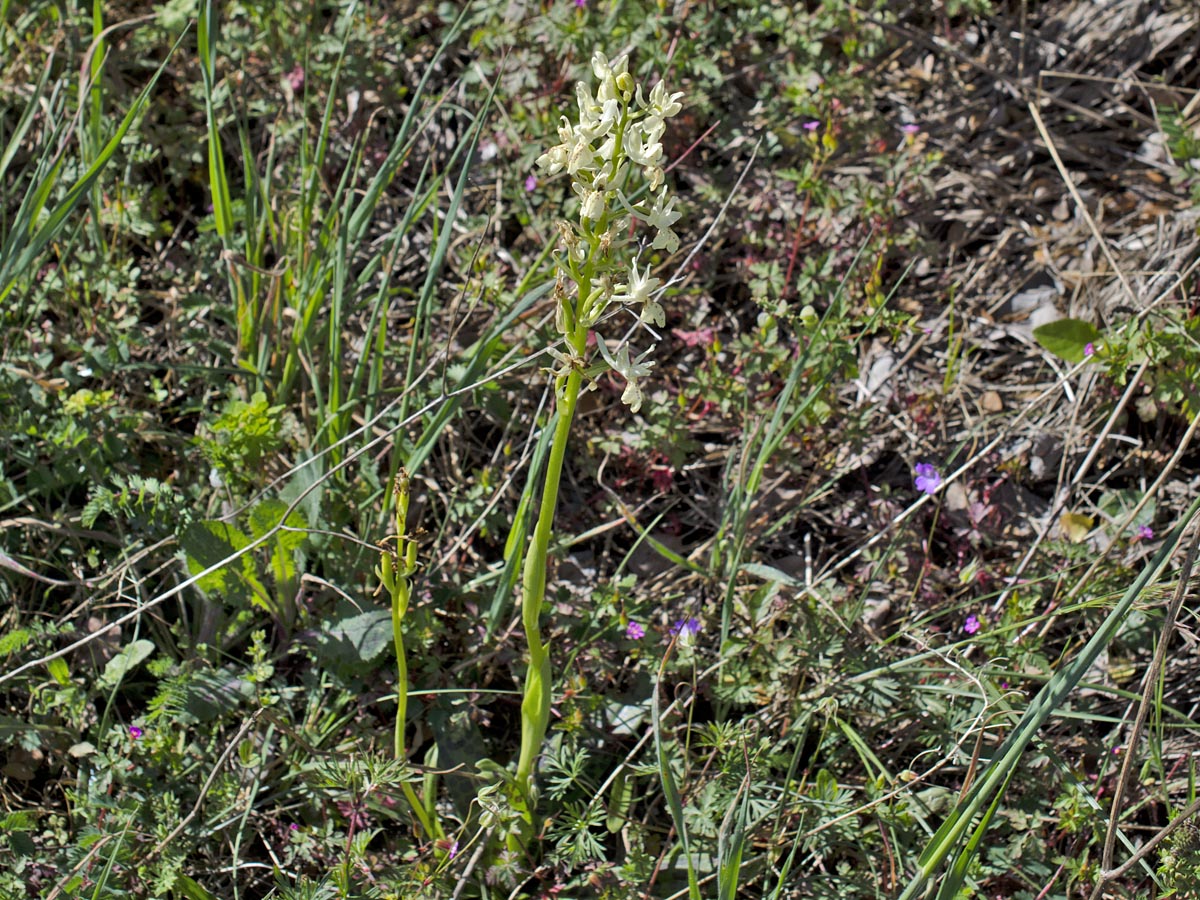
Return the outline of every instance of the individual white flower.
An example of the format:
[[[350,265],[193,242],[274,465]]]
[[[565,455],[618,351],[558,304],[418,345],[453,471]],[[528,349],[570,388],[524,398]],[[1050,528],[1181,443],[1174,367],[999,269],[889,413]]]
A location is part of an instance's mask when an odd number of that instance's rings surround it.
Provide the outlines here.
[[[633,164],[648,168],[658,166],[662,159],[663,153],[662,144],[656,140],[643,142],[643,136],[640,129],[636,127],[630,129],[625,136],[623,145],[626,155]]]
[[[618,348],[615,357],[609,352],[602,337],[597,334],[597,344],[603,357],[610,367],[624,378],[627,383],[620,400],[630,407],[631,412],[638,412],[643,401],[643,393],[637,379],[647,376],[654,364],[653,362],[644,362],[651,352],[650,350],[631,361],[629,347],[626,343]]]
[[[677,250],[680,242],[678,237],[670,227],[680,218],[681,214],[674,211],[675,197],[667,198],[668,192],[665,187],[655,197],[655,201],[650,211],[644,214],[644,218],[647,223],[658,230],[651,249],[666,249],[669,254]]]
[[[578,112],[578,120],[579,126],[585,129],[598,120],[602,108],[596,101],[584,82],[577,82],[575,86]]]
[[[562,116],[558,128],[560,143],[541,155],[536,161],[537,165],[543,169],[547,175],[554,175],[566,168],[570,149],[574,141],[574,130],[567,118]]]
[[[648,264],[644,275],[639,273],[636,263],[630,271],[628,283],[617,284],[613,300],[633,306],[641,306],[640,321],[656,324],[660,327],[665,327],[665,314],[663,308],[652,296],[661,280],[650,276],[650,268]]]
[[[665,122],[660,118],[652,116],[642,120],[638,125],[645,136],[646,143],[651,144],[658,143],[664,134],[666,129]]]
[[[590,142],[611,132],[622,112],[618,99],[609,99],[598,105],[592,101],[583,84],[581,82],[578,86],[578,98],[580,110],[580,121],[577,132],[586,136]]]
[[[622,184],[625,180],[629,167],[627,162],[623,162],[617,170],[613,172],[613,160],[609,157],[607,162],[596,173],[593,179],[593,186],[598,189],[609,190]],[[597,157],[602,157],[601,151],[596,152]]]
[[[614,159],[616,152],[616,136],[615,132],[610,132],[606,137],[603,143],[595,151],[595,157],[600,160],[604,161],[604,165],[610,165]]]
[[[583,198],[580,213],[582,219],[597,221],[602,217],[605,209],[605,196],[603,190],[590,189],[575,182],[572,189]]]
[[[675,115],[681,111],[682,105],[678,100],[684,96],[684,92],[678,92],[668,95],[665,86],[665,82],[659,81],[651,91],[649,103],[646,108],[650,110],[652,115],[657,116],[664,119]]]
[[[567,148],[560,144],[555,146],[537,158],[536,163],[543,170],[546,175],[553,175],[564,169],[567,163]]]
[[[590,141],[608,133],[619,119],[621,112],[621,104],[616,97],[602,99],[593,97],[587,86],[579,81],[576,85],[576,96],[579,113],[579,121],[577,132],[586,134]]]
[[[576,175],[580,170],[591,169],[594,165],[594,152],[585,136],[581,134],[576,134],[574,145],[569,148],[566,165],[567,174]]]
[[[560,116],[560,123],[557,129],[561,144],[565,146],[569,146],[575,141],[575,127],[566,116]]]

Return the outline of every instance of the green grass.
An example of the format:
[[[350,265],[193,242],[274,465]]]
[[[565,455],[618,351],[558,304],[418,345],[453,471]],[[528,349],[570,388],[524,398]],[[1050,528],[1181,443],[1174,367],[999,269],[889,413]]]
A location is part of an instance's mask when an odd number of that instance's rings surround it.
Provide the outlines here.
[[[946,226],[1006,177],[1013,197],[1028,187],[1000,156],[984,180],[962,147],[993,126],[955,126],[999,81],[969,81],[1009,59],[993,43],[1019,26],[991,4],[595,2],[109,4],[41,1],[0,7],[0,897],[323,898],[1008,898],[1197,897],[1194,638],[1186,591],[1195,554],[1195,374],[1189,110],[1077,115],[1050,105],[1004,126],[1004,136],[1078,143],[1135,157],[1160,128],[1167,154],[1137,191],[1177,190],[1142,256],[1111,216],[1080,220],[1123,272],[1072,269],[1082,239],[1038,199],[1002,236]],[[552,174],[536,163],[579,118],[575,82],[595,87],[594,50],[628,58],[631,81],[683,92],[681,111],[665,120],[662,177],[680,213],[677,251],[648,220],[659,174],[648,167],[583,220],[580,204],[600,176]],[[1028,258],[1047,259],[1077,292],[1057,323],[1034,330],[1009,307]],[[1066,158],[1112,209],[1130,202],[1096,162]],[[1173,280],[1142,284],[1116,308],[1099,289],[1147,272]],[[654,362],[630,399],[623,349]],[[1027,161],[1056,191],[1063,155]],[[1055,11],[1037,8],[1019,29],[1051,34]],[[629,309],[627,284],[653,277],[660,289]],[[978,48],[996,50],[985,67],[953,69]],[[932,463],[942,483],[923,491],[916,464]],[[1107,71],[1081,57],[1082,80]]]

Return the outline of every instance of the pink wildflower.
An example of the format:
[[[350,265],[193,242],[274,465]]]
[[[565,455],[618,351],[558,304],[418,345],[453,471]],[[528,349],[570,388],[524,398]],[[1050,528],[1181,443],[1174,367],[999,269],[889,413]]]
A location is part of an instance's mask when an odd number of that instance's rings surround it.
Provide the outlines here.
[[[714,342],[715,332],[712,327],[705,327],[692,331],[687,331],[680,329],[673,329],[672,333],[682,341],[686,347],[709,346]]]

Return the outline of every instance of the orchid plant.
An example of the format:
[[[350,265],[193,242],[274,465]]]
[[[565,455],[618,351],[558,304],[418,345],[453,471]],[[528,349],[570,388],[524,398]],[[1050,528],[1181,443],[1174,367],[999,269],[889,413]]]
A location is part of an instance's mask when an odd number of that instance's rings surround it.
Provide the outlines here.
[[[524,559],[522,590],[522,621],[530,651],[522,705],[522,733],[514,800],[531,826],[536,806],[534,766],[548,729],[553,684],[549,642],[543,642],[539,621],[545,597],[547,558],[564,459],[578,398],[586,382],[610,368],[627,382],[621,400],[637,413],[645,399],[640,382],[652,369],[651,349],[636,355],[625,340],[607,339],[596,331],[609,312],[624,308],[636,312],[639,322],[664,327],[666,314],[657,299],[663,288],[648,264],[643,267],[633,250],[635,219],[655,229],[649,248],[674,253],[681,242],[672,227],[680,217],[664,175],[662,142],[667,119],[681,111],[680,93],[669,93],[663,81],[653,86],[647,98],[628,70],[626,55],[610,62],[602,52],[596,50],[590,64],[597,83],[594,93],[583,81],[576,85],[578,122],[562,117],[558,131],[560,142],[536,160],[545,175],[567,172],[580,203],[577,220],[558,222],[557,280],[553,294],[556,304],[556,326],[563,339],[547,351],[556,361],[550,372],[555,384],[556,420],[537,522]],[[593,335],[602,362],[588,361],[589,335]]]
[[[403,621],[410,604],[412,580],[418,569],[417,542],[407,529],[410,498],[410,478],[407,470],[401,469],[397,475],[393,490],[396,534],[394,551],[386,545],[381,548],[378,575],[382,589],[387,591],[391,599],[391,620],[397,671],[397,708],[393,739],[394,755],[397,761],[405,763],[407,759],[405,736],[409,687],[407,660],[404,641]],[[407,780],[401,783],[403,793],[428,838],[445,839],[430,791],[423,800]]]

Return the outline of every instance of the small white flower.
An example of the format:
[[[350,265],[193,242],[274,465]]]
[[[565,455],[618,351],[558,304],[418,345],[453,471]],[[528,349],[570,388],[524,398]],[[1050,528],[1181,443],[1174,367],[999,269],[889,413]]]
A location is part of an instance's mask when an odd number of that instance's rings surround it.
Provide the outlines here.
[[[668,191],[664,188],[655,197],[655,201],[650,211],[644,214],[645,222],[658,230],[651,249],[666,249],[668,253],[673,253],[678,249],[680,240],[670,227],[679,219],[681,214],[674,211],[675,197],[667,198]]]
[[[593,101],[581,82],[577,87],[580,112],[580,122],[577,132],[587,137],[590,142],[610,133],[620,117],[621,108],[618,99],[610,99],[598,104]]]
[[[537,158],[536,163],[547,175],[553,175],[561,171],[566,167],[567,159],[567,149],[562,145],[556,145],[548,151]]]
[[[642,304],[649,300],[651,294],[660,283],[660,279],[650,276],[650,266],[647,267],[644,275],[639,272],[635,263],[631,270],[628,283],[616,285],[618,293],[613,297],[616,301],[633,305]]]
[[[641,307],[640,320],[665,327],[665,314],[661,305],[651,296],[661,283],[659,279],[650,276],[650,266],[647,267],[644,275],[638,272],[636,263],[631,270],[628,283],[616,285],[617,293],[612,297],[615,301]]]
[[[668,95],[664,81],[659,81],[651,91],[648,107],[654,115],[664,119],[675,115],[681,111],[682,105],[678,100],[684,96],[684,92],[678,92]]]
[[[658,143],[664,134],[666,129],[665,122],[660,118],[651,116],[644,119],[638,124],[641,130],[646,137],[646,143],[651,144]]]
[[[630,161],[636,165],[647,167],[657,166],[661,162],[663,155],[663,145],[657,141],[643,143],[641,135],[638,128],[632,128],[625,136],[623,147]]]
[[[604,191],[584,188],[577,184],[572,187],[582,196],[581,218],[593,221],[599,220],[605,212]]]
[[[556,378],[564,378],[568,376],[572,369],[583,369],[584,361],[577,355],[569,350],[565,353],[553,347],[547,347],[546,351],[558,364],[545,370]]]
[[[647,351],[635,360],[631,360],[628,344],[620,346],[617,351],[615,357],[609,352],[602,337],[597,334],[597,343],[602,356],[611,368],[627,380],[627,384],[620,400],[630,407],[631,412],[638,413],[643,401],[643,394],[637,379],[647,376],[654,365],[653,361],[644,363],[651,351]]]
[[[609,195],[607,199],[611,200],[615,199],[617,194],[616,187],[624,183],[629,169],[628,163],[623,162],[614,173],[612,169],[613,164],[610,158],[594,175],[592,181],[592,188],[604,191]],[[601,155],[598,150],[597,156]]]
[[[594,153],[587,139],[581,134],[577,134],[573,145],[569,148],[566,165],[567,172],[571,175],[577,174],[580,170],[593,168],[594,162]]]

